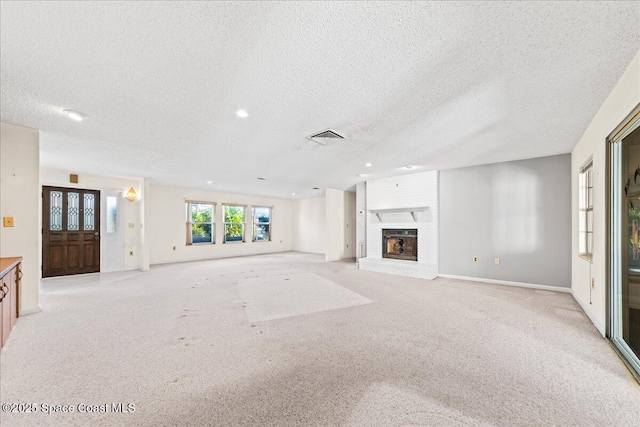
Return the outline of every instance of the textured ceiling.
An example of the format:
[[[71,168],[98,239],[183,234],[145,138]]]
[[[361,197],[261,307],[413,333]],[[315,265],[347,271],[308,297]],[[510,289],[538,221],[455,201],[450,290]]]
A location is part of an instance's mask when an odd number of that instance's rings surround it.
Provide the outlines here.
[[[356,177],[359,172],[372,174],[366,179],[406,173],[405,164],[420,166],[410,172],[467,166],[570,152],[640,46],[640,2],[561,2],[557,3],[453,2],[431,3],[401,2],[294,2],[211,3],[1,2],[1,120],[41,130],[41,166],[105,175],[150,177],[153,183],[279,197],[308,197],[317,194],[311,187],[346,189],[365,179]],[[323,147],[304,137],[329,127],[348,137]],[[83,122],[73,122],[61,113],[66,108],[78,110],[90,116]],[[246,120],[236,116],[238,108],[250,113]]]

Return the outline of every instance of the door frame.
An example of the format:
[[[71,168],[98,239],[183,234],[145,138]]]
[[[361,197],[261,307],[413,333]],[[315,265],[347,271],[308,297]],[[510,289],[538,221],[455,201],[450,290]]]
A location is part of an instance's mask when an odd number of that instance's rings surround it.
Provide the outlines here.
[[[626,176],[624,165],[621,165],[623,148],[619,145],[626,136],[640,128],[640,103],[631,112],[615,129],[606,139],[605,183],[606,187],[605,205],[606,219],[606,276],[608,280],[606,291],[606,337],[610,342],[615,350],[636,378],[640,382],[640,357],[636,355],[623,338],[620,332],[621,328],[620,322],[617,316],[622,308],[618,296],[620,295],[624,278],[620,274],[626,261],[626,253],[621,232],[620,210],[624,208],[624,204],[619,195],[623,188]]]

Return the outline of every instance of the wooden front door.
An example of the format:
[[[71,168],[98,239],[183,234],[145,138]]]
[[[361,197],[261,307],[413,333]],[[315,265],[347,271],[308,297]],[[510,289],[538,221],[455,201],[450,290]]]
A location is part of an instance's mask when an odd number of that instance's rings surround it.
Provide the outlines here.
[[[95,190],[88,190],[54,187],[43,187],[43,242],[42,246],[43,252],[43,277],[47,277],[85,273],[100,272],[100,192]]]

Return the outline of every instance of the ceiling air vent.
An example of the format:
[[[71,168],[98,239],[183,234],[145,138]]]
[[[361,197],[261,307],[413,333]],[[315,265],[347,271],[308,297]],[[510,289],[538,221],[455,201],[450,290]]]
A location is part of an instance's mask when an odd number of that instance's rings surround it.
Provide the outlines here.
[[[322,145],[326,145],[329,143],[336,142],[336,140],[345,139],[345,137],[341,135],[330,129],[325,130],[320,132],[309,136],[307,138],[317,143]]]

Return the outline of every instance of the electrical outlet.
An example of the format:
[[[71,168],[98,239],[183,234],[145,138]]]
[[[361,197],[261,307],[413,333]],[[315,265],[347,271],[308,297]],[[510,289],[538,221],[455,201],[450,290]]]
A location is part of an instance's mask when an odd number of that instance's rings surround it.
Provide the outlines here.
[[[129,251],[129,256],[133,256],[134,252],[133,251]]]
[[[591,278],[591,288],[594,289],[595,289],[595,278]]]
[[[476,256],[473,257],[473,262],[478,262],[478,257]]]
[[[133,223],[128,223],[128,228],[134,228],[135,226],[135,224]]]
[[[495,258],[495,264],[500,264],[500,258]]]

